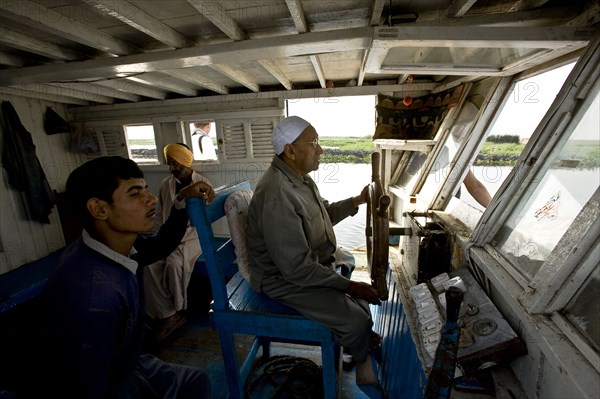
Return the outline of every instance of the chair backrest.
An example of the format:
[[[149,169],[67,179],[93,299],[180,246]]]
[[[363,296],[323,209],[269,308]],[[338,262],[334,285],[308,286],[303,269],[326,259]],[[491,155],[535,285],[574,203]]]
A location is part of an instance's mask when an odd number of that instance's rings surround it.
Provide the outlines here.
[[[239,271],[243,278],[249,282],[249,274],[245,231],[247,223],[248,213],[250,202],[253,194],[252,190],[240,190],[232,193],[225,199],[224,207],[231,236],[235,250]]]
[[[243,190],[250,190],[251,188],[249,181],[246,181],[215,189],[215,197],[213,201],[210,205],[206,205],[203,200],[196,198],[187,199],[187,211],[191,222],[196,229],[202,248],[208,274],[212,289],[214,303],[213,305],[214,309],[228,309],[229,305],[226,286],[225,268],[235,262],[236,258],[234,245],[231,239],[224,240],[219,237],[215,237],[212,226],[213,223],[226,216],[224,204],[230,194]]]

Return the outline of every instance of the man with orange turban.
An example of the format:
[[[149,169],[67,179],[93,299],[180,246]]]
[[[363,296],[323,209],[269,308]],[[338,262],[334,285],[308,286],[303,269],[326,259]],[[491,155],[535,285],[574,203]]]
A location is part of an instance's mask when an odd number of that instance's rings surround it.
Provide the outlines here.
[[[194,227],[189,226],[179,246],[165,259],[151,265],[145,269],[145,288],[148,316],[154,319],[154,327],[150,340],[155,343],[162,340],[186,322],[181,312],[187,308],[187,289],[194,267],[195,262],[201,253],[201,249],[196,231]],[[157,207],[157,223],[162,224],[167,220],[170,209],[180,189],[199,181],[210,183],[206,178],[191,168],[195,156],[185,144],[170,144],[164,147],[165,159],[171,174],[161,182]]]

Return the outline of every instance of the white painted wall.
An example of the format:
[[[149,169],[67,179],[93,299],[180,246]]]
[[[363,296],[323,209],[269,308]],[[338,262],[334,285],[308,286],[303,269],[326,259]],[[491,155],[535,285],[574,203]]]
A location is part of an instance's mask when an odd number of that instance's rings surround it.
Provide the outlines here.
[[[2,167],[0,190],[0,238],[2,245],[2,250],[0,254],[0,274],[42,257],[61,248],[65,245],[56,206],[49,217],[51,224],[45,224],[35,221],[29,221],[24,209],[21,193],[8,186],[6,172]],[[69,152],[70,140],[70,134],[46,135],[43,126],[43,118],[47,107],[50,106],[67,120],[68,115],[63,105],[24,97],[3,95],[1,101],[10,101],[16,110],[23,125],[31,133],[36,149],[37,156],[43,168],[49,183],[53,190],[60,192],[64,191],[67,177],[71,170],[81,163],[83,158],[79,155]]]

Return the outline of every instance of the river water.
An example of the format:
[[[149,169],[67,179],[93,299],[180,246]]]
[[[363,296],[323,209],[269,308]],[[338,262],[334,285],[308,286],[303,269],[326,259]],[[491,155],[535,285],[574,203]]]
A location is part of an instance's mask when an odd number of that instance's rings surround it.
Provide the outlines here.
[[[358,195],[365,185],[369,184],[371,180],[371,164],[352,164],[340,163],[338,164],[321,164],[318,170],[310,174],[318,187],[322,197],[332,202]],[[366,205],[361,205],[357,214],[342,221],[334,227],[338,244],[351,249],[365,244]],[[472,166],[472,170],[476,177],[485,184],[492,196],[494,195],[510,172],[511,167]],[[483,211],[483,209],[468,193],[464,186],[461,192],[461,199],[465,202]]]

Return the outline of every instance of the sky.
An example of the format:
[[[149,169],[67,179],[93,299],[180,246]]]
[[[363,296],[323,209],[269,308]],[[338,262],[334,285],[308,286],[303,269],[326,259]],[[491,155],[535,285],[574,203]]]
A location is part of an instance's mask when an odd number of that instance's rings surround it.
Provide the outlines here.
[[[359,97],[340,97],[288,100],[289,115],[297,115],[311,122],[321,136],[363,137],[374,134],[375,122],[375,96],[361,96]],[[574,64],[570,64],[557,69],[520,82],[516,85],[511,97],[503,109],[501,114],[489,134],[491,135],[516,134],[523,138],[529,138],[553,101],[571,70]]]

